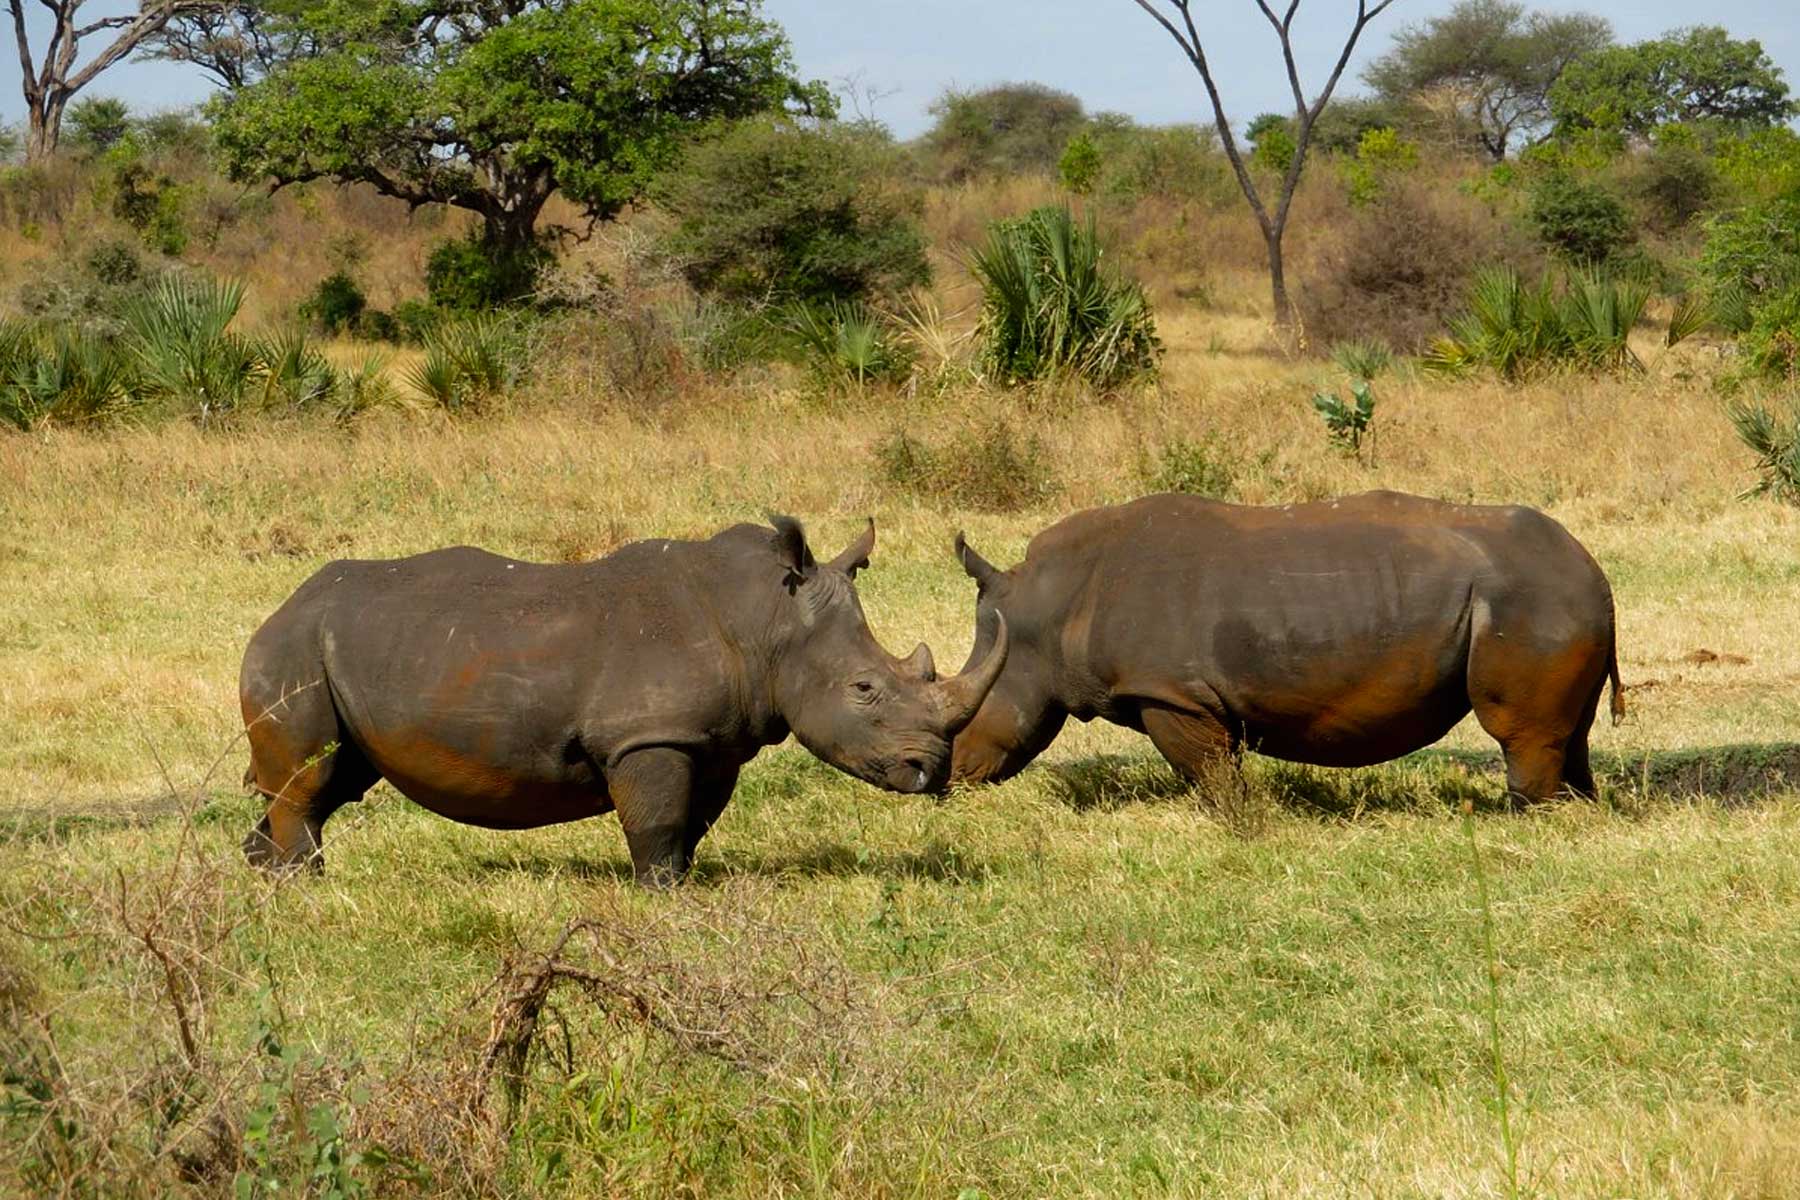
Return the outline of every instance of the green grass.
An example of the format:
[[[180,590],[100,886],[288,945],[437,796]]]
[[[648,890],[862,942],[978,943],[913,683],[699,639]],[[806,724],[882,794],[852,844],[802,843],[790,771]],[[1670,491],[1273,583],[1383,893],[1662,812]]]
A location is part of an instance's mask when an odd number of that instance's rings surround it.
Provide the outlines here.
[[[1044,771],[942,802],[884,799],[787,749],[760,759],[703,853],[693,884],[671,897],[636,894],[621,841],[610,821],[508,835],[455,827],[383,791],[330,829],[328,875],[275,888],[235,866],[234,844],[252,806],[222,798],[196,828],[204,853],[221,858],[217,904],[254,913],[225,950],[208,1021],[221,1056],[248,1048],[273,993],[285,1039],[372,1081],[404,1076],[415,1044],[469,1050],[495,1000],[483,990],[503,957],[546,946],[566,919],[595,912],[645,928],[684,914],[715,925],[684,946],[691,975],[728,972],[736,954],[725,913],[745,910],[843,966],[857,1003],[804,1032],[844,1039],[847,1055],[772,1081],[675,1048],[627,1022],[603,1028],[573,995],[562,1001],[579,1068],[573,1082],[552,1049],[536,1060],[506,1178],[527,1192],[558,1142],[562,1163],[543,1180],[585,1194],[678,1189],[686,1179],[705,1195],[908,1194],[922,1172],[928,1194],[1101,1195],[1300,1194],[1349,1186],[1382,1195],[1494,1195],[1502,1178],[1485,1036],[1482,930],[1458,823],[1444,806],[1341,817],[1277,806],[1253,838],[1238,835],[1148,765],[1122,764],[1152,795],[1093,806],[1069,802]],[[1800,1055],[1790,1043],[1800,949],[1800,805],[1788,799],[1737,812],[1666,801],[1632,817],[1592,804],[1474,822],[1489,873],[1523,1178],[1544,1195],[1744,1194],[1686,1188],[1682,1179],[1715,1170],[1800,1170],[1791,1149],[1754,1150],[1800,1089]],[[83,1000],[57,1012],[58,1041],[72,1069],[119,1074],[169,1052],[151,971],[124,946],[79,936],[73,943],[16,946],[48,992]],[[0,904],[31,929],[103,927],[84,897],[107,895],[115,872],[144,889],[174,855],[178,820],[144,826],[46,831],[8,844]],[[353,1125],[406,1117],[349,1108]],[[1442,767],[1411,780],[1442,786]]]

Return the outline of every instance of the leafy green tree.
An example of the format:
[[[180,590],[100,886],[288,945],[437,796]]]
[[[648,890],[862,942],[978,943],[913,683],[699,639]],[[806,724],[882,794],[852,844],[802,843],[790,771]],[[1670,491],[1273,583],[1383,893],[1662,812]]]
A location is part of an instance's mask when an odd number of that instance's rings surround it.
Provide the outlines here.
[[[797,124],[772,117],[747,120],[692,148],[679,168],[661,177],[652,190],[659,208],[675,220],[660,247],[698,290],[740,303],[845,302],[888,296],[929,280],[930,270],[920,218],[922,200],[916,189],[903,183],[902,158],[885,131],[866,124]]]
[[[1611,46],[1612,30],[1602,17],[1580,13],[1556,14],[1533,12],[1510,0],[1460,0],[1446,13],[1398,30],[1388,53],[1371,63],[1362,76],[1381,99],[1403,106],[1427,92],[1445,98],[1455,119],[1496,162],[1504,159],[1515,136],[1534,137],[1546,131],[1551,121],[1550,90],[1567,66],[1579,56]]]
[[[1659,126],[1676,123],[1715,123],[1738,128],[1765,128],[1783,123],[1800,110],[1788,97],[1789,90],[1782,73],[1755,39],[1735,40],[1720,26],[1705,26],[1671,32],[1661,38],[1590,53],[1570,63],[1549,93],[1552,115],[1559,131],[1595,129],[1645,138]]]
[[[1083,106],[1075,96],[1035,83],[1006,83],[972,92],[950,90],[933,103],[930,110],[937,120],[922,141],[937,175],[952,182],[987,173],[1055,173],[1067,141],[1082,128],[1085,119]]]
[[[673,161],[698,123],[784,107],[828,113],[833,103],[822,85],[797,78],[785,33],[760,13],[760,0],[385,0],[377,4],[328,3],[306,6],[293,18],[301,32],[290,40],[305,51],[211,105],[218,143],[233,176],[284,185],[324,178],[368,184],[411,205],[446,204],[479,214],[486,246],[515,257],[537,240],[539,216],[557,191],[595,220],[611,219]]]
[[[70,140],[79,149],[89,153],[103,152],[122,140],[131,129],[131,117],[129,107],[120,99],[109,97],[91,97],[77,102],[68,111],[66,118]]]

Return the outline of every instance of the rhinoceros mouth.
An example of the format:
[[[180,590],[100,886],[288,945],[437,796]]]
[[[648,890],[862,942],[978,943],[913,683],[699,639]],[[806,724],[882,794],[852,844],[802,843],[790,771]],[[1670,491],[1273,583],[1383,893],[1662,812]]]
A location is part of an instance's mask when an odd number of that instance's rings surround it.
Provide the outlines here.
[[[885,789],[904,794],[924,794],[942,790],[948,775],[948,761],[940,756],[908,755],[889,763],[879,772],[878,781]]]

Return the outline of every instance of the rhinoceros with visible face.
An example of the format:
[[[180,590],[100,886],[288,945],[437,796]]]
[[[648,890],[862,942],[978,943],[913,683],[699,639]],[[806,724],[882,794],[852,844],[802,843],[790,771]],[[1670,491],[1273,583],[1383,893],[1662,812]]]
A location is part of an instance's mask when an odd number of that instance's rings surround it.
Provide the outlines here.
[[[240,697],[253,759],[246,781],[269,800],[265,816],[246,841],[246,853],[259,866],[319,865],[322,824],[382,777],[415,802],[453,820],[491,828],[528,828],[617,811],[640,883],[678,880],[732,793],[741,765],[792,732],[807,749],[845,772],[896,792],[939,790],[948,777],[952,736],[972,717],[1006,660],[1004,632],[974,670],[938,681],[925,646],[905,661],[884,653],[867,626],[852,580],[874,549],[874,524],[836,560],[819,565],[792,518],[773,517],[773,528],[739,524],[704,542],[653,540],[631,544],[596,562],[550,565],[516,561],[464,546],[395,560],[332,562],[308,580],[252,637],[241,668]]]
[[[1504,751],[1510,793],[1530,801],[1565,790],[1593,794],[1587,739],[1604,685],[1611,679],[1613,720],[1622,716],[1611,589],[1599,566],[1556,521],[1530,508],[1455,505],[1391,492],[1373,492],[1336,501],[1270,507],[1238,506],[1181,495],[1158,495],[1075,514],[1033,538],[1023,564],[999,571],[957,535],[956,554],[979,587],[974,663],[1000,645],[1002,610],[1012,634],[1008,662],[975,718],[955,740],[953,779],[983,781],[1010,777],[1048,747],[1066,718],[1102,718],[1145,733],[1176,769],[1192,777],[1217,758],[1245,748],[1286,760],[1329,766],[1363,766],[1405,755],[1442,737],[1471,710]]]

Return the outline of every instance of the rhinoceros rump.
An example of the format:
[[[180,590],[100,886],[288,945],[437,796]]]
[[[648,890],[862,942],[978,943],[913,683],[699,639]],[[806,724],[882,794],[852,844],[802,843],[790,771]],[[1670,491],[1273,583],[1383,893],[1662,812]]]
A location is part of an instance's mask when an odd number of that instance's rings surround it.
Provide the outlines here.
[[[1611,678],[1613,718],[1622,716],[1611,589],[1596,562],[1557,522],[1530,508],[1455,505],[1389,492],[1373,492],[1337,501],[1275,507],[1238,506],[1173,494],[1077,513],[1033,538],[1022,565],[998,571],[957,536],[957,554],[979,588],[974,663],[996,644],[1002,609],[1012,632],[1008,663],[976,717],[955,740],[953,779],[998,780],[1017,772],[1050,744],[1066,717],[1103,718],[1147,734],[1175,769],[1192,776],[1219,756],[1245,748],[1290,761],[1333,766],[1364,766],[1398,757],[1438,740],[1471,710],[1504,750],[1510,792],[1537,801],[1565,789],[1592,795],[1587,739],[1603,687]]]
[[[889,790],[917,793],[940,789],[949,774],[950,738],[971,718],[1005,662],[1004,635],[976,670],[939,682],[924,646],[906,661],[885,654],[868,629],[852,580],[873,551],[874,527],[830,564],[816,564],[797,522],[776,516],[773,528],[739,524],[704,542],[657,540],[634,543],[596,562],[562,565],[524,563],[462,546],[395,560],[331,562],[306,582],[252,637],[243,662],[239,692],[253,758],[247,781],[268,798],[267,814],[246,841],[246,853],[259,866],[319,865],[322,826],[333,811],[384,778],[415,802],[453,820],[491,828],[529,828],[618,811],[640,883],[679,878],[732,793],[741,765],[791,732],[812,752],[842,770]]]

